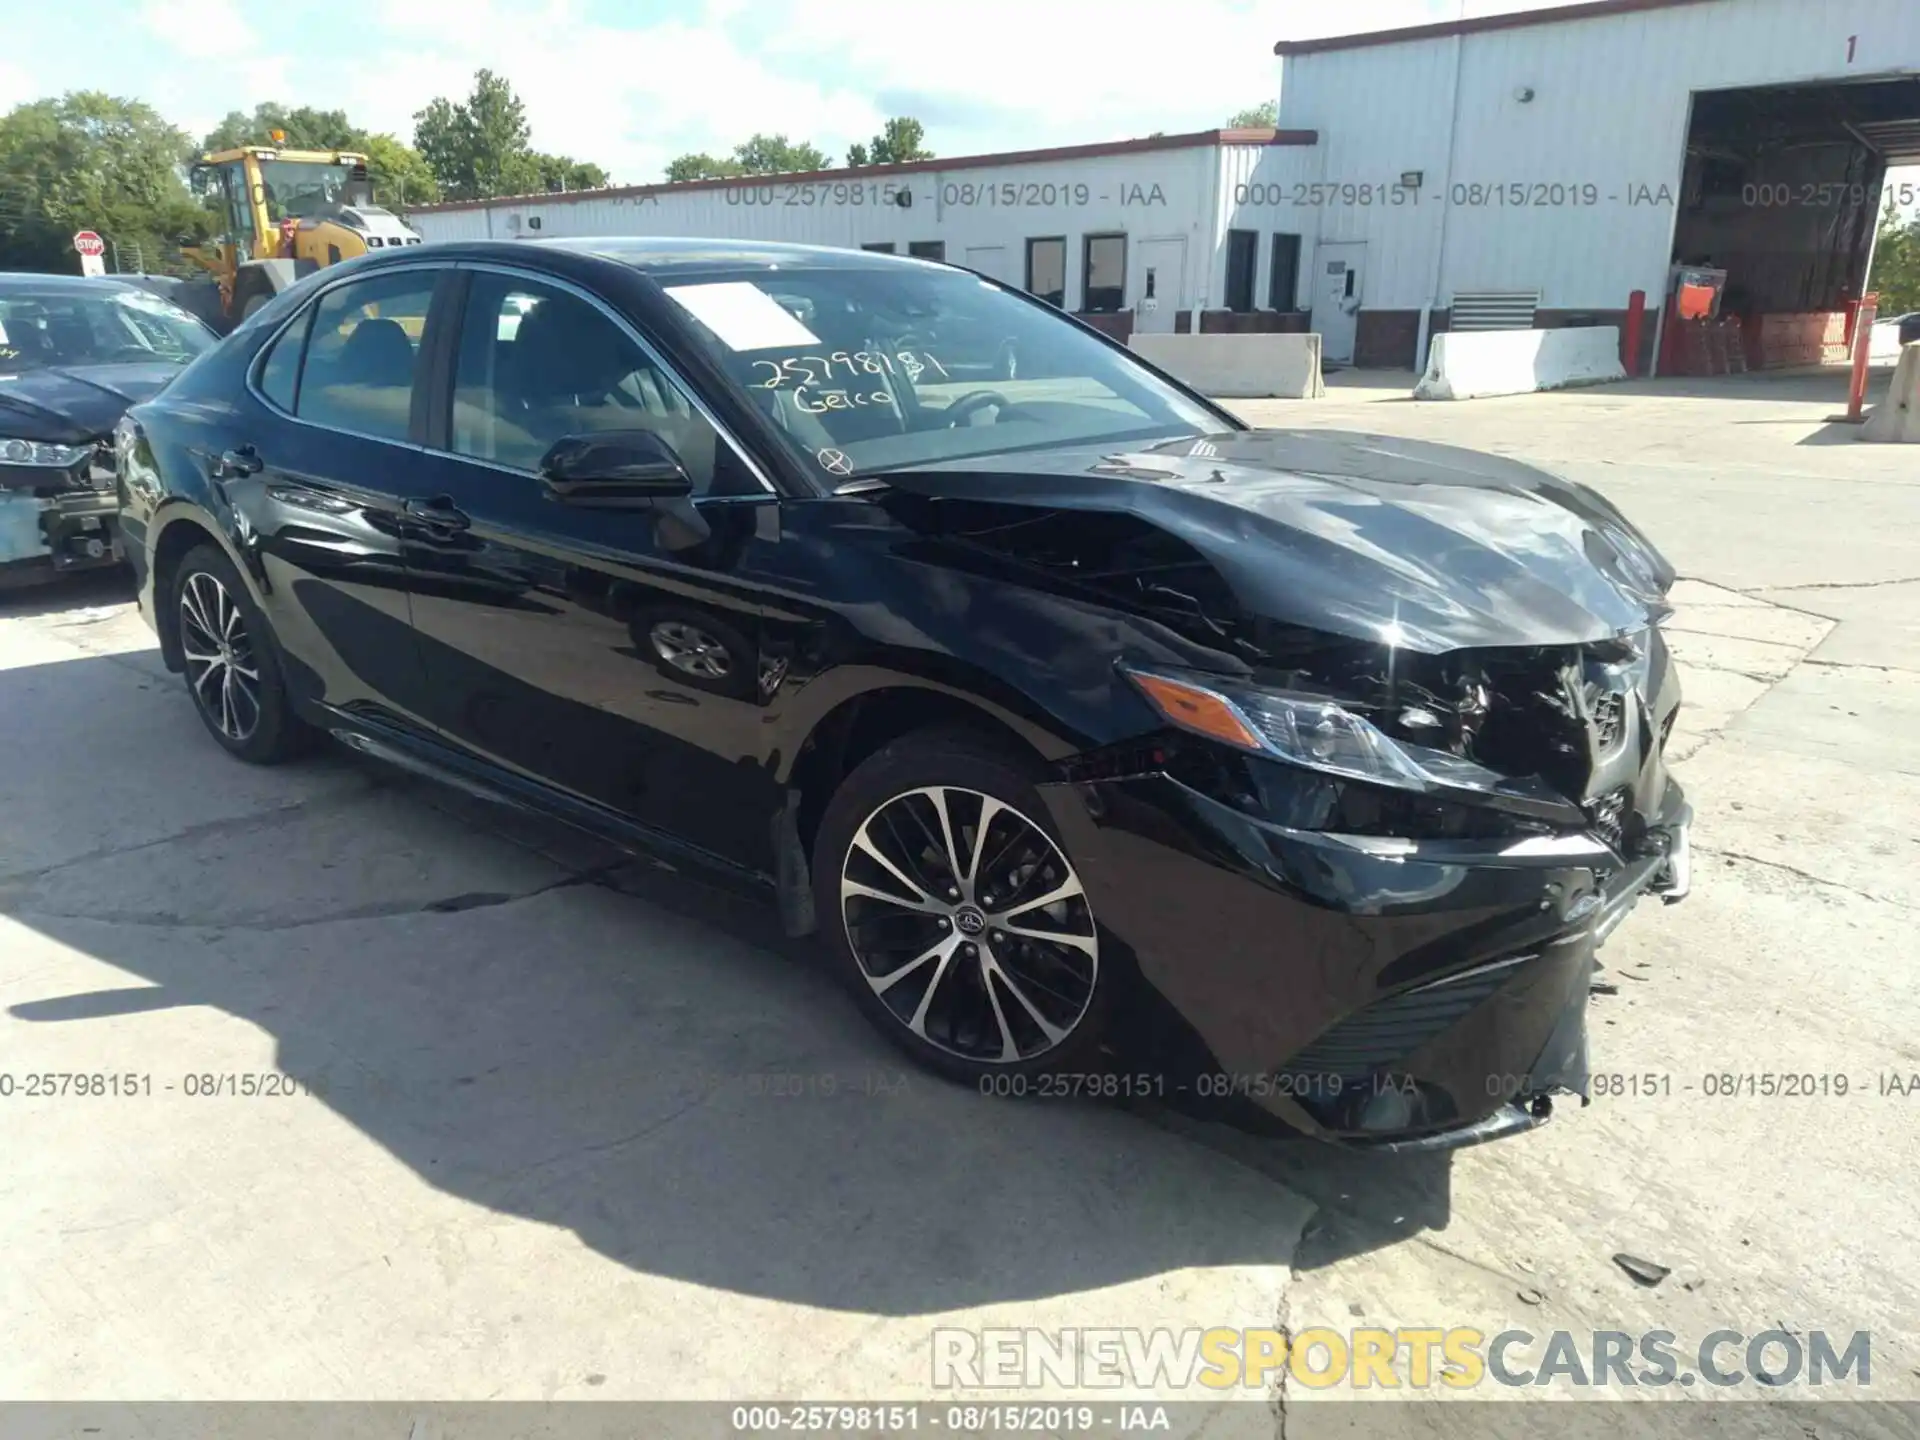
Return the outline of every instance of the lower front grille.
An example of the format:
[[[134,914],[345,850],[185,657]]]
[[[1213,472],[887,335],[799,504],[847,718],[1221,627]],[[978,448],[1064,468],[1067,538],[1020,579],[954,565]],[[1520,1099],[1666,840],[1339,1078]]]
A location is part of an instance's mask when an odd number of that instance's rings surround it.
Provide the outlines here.
[[[1289,1062],[1281,1074],[1308,1086],[1318,1086],[1335,1077],[1349,1085],[1390,1069],[1456,1023],[1511,978],[1529,955],[1475,969],[1456,979],[1440,981],[1384,999],[1340,1021]]]
[[[1624,696],[1617,692],[1599,692],[1589,697],[1589,711],[1592,718],[1596,743],[1602,752],[1610,752],[1616,747],[1623,733],[1625,713]]]
[[[1630,812],[1630,790],[1623,786],[1609,792],[1588,804],[1585,811],[1596,834],[1614,850],[1620,851],[1624,844],[1627,818]]]

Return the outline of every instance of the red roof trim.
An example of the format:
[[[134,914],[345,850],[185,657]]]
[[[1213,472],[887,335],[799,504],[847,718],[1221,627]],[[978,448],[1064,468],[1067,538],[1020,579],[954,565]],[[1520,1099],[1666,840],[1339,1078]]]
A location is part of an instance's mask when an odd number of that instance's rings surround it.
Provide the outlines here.
[[[1708,3],[1708,0],[1587,0],[1581,3],[1445,22],[1316,39],[1277,42],[1274,47],[1275,55],[1292,56],[1457,36],[1672,8],[1687,4]]]
[[[652,197],[700,190],[872,178],[894,175],[1089,158],[1216,145],[1260,145],[1309,146],[1319,143],[1316,130],[1279,130],[1261,127],[1213,130],[1055,148],[996,153],[765,176],[746,176],[554,193],[540,193],[406,207],[409,214],[459,211],[506,204],[565,203],[584,197],[611,199]]]

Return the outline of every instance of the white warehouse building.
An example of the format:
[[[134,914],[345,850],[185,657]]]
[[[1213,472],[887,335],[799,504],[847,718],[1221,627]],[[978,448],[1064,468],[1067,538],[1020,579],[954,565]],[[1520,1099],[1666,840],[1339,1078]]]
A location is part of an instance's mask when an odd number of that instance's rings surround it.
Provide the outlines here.
[[[1274,149],[1311,147],[1316,137],[1264,129],[1210,131],[1043,150],[761,177],[699,181],[412,207],[407,217],[428,242],[489,238],[532,239],[600,235],[672,235],[766,240],[879,250],[946,260],[1041,294],[1122,338],[1133,330],[1186,330],[1196,310],[1208,314],[1208,327],[1306,329],[1305,316],[1293,315],[1294,271],[1281,275],[1283,314],[1275,315],[1270,286],[1252,287],[1250,270],[1229,296],[1223,238],[1236,210],[1235,201]]]
[[[1732,345],[1752,368],[1830,358],[1863,287],[1888,169],[1920,163],[1920,0],[1592,0],[1556,8],[1275,46],[1281,62],[1278,130],[1212,131],[1075,147],[786,176],[634,187],[413,208],[408,215],[427,240],[655,234],[771,239],[932,255],[1027,287],[1122,338],[1133,330],[1319,331],[1328,361],[1412,368],[1434,329],[1612,323],[1639,334],[1636,362],[1649,363],[1657,331],[1669,331],[1662,368],[1689,369],[1689,345],[1708,327],[1738,327]],[[1706,313],[1691,290],[1680,307],[1688,323],[1665,324],[1676,265],[1694,267],[1715,298]],[[1644,325],[1627,321],[1644,295]]]

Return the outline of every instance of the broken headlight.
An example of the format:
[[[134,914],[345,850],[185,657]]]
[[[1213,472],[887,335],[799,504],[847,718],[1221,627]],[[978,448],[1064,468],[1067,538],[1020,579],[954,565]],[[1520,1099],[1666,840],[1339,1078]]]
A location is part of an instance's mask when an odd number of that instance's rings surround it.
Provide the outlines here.
[[[80,463],[92,453],[93,444],[66,445],[4,437],[0,437],[0,464],[9,465],[66,469]]]
[[[1539,803],[1553,813],[1565,808],[1565,802],[1526,781],[1515,780],[1457,755],[1393,739],[1360,715],[1330,697],[1266,689],[1199,672],[1144,671],[1123,667],[1123,671],[1168,723],[1245,751],[1268,756],[1328,775],[1427,794],[1453,792],[1463,797]]]

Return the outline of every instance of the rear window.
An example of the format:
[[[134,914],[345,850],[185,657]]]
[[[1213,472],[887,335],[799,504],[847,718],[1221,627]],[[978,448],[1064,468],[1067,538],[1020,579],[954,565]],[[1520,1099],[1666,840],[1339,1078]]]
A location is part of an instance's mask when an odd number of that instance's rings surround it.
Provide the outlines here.
[[[413,387],[426,320],[439,272],[412,270],[378,275],[329,290],[314,304],[294,410],[303,420],[375,438],[405,441],[409,435]]]

